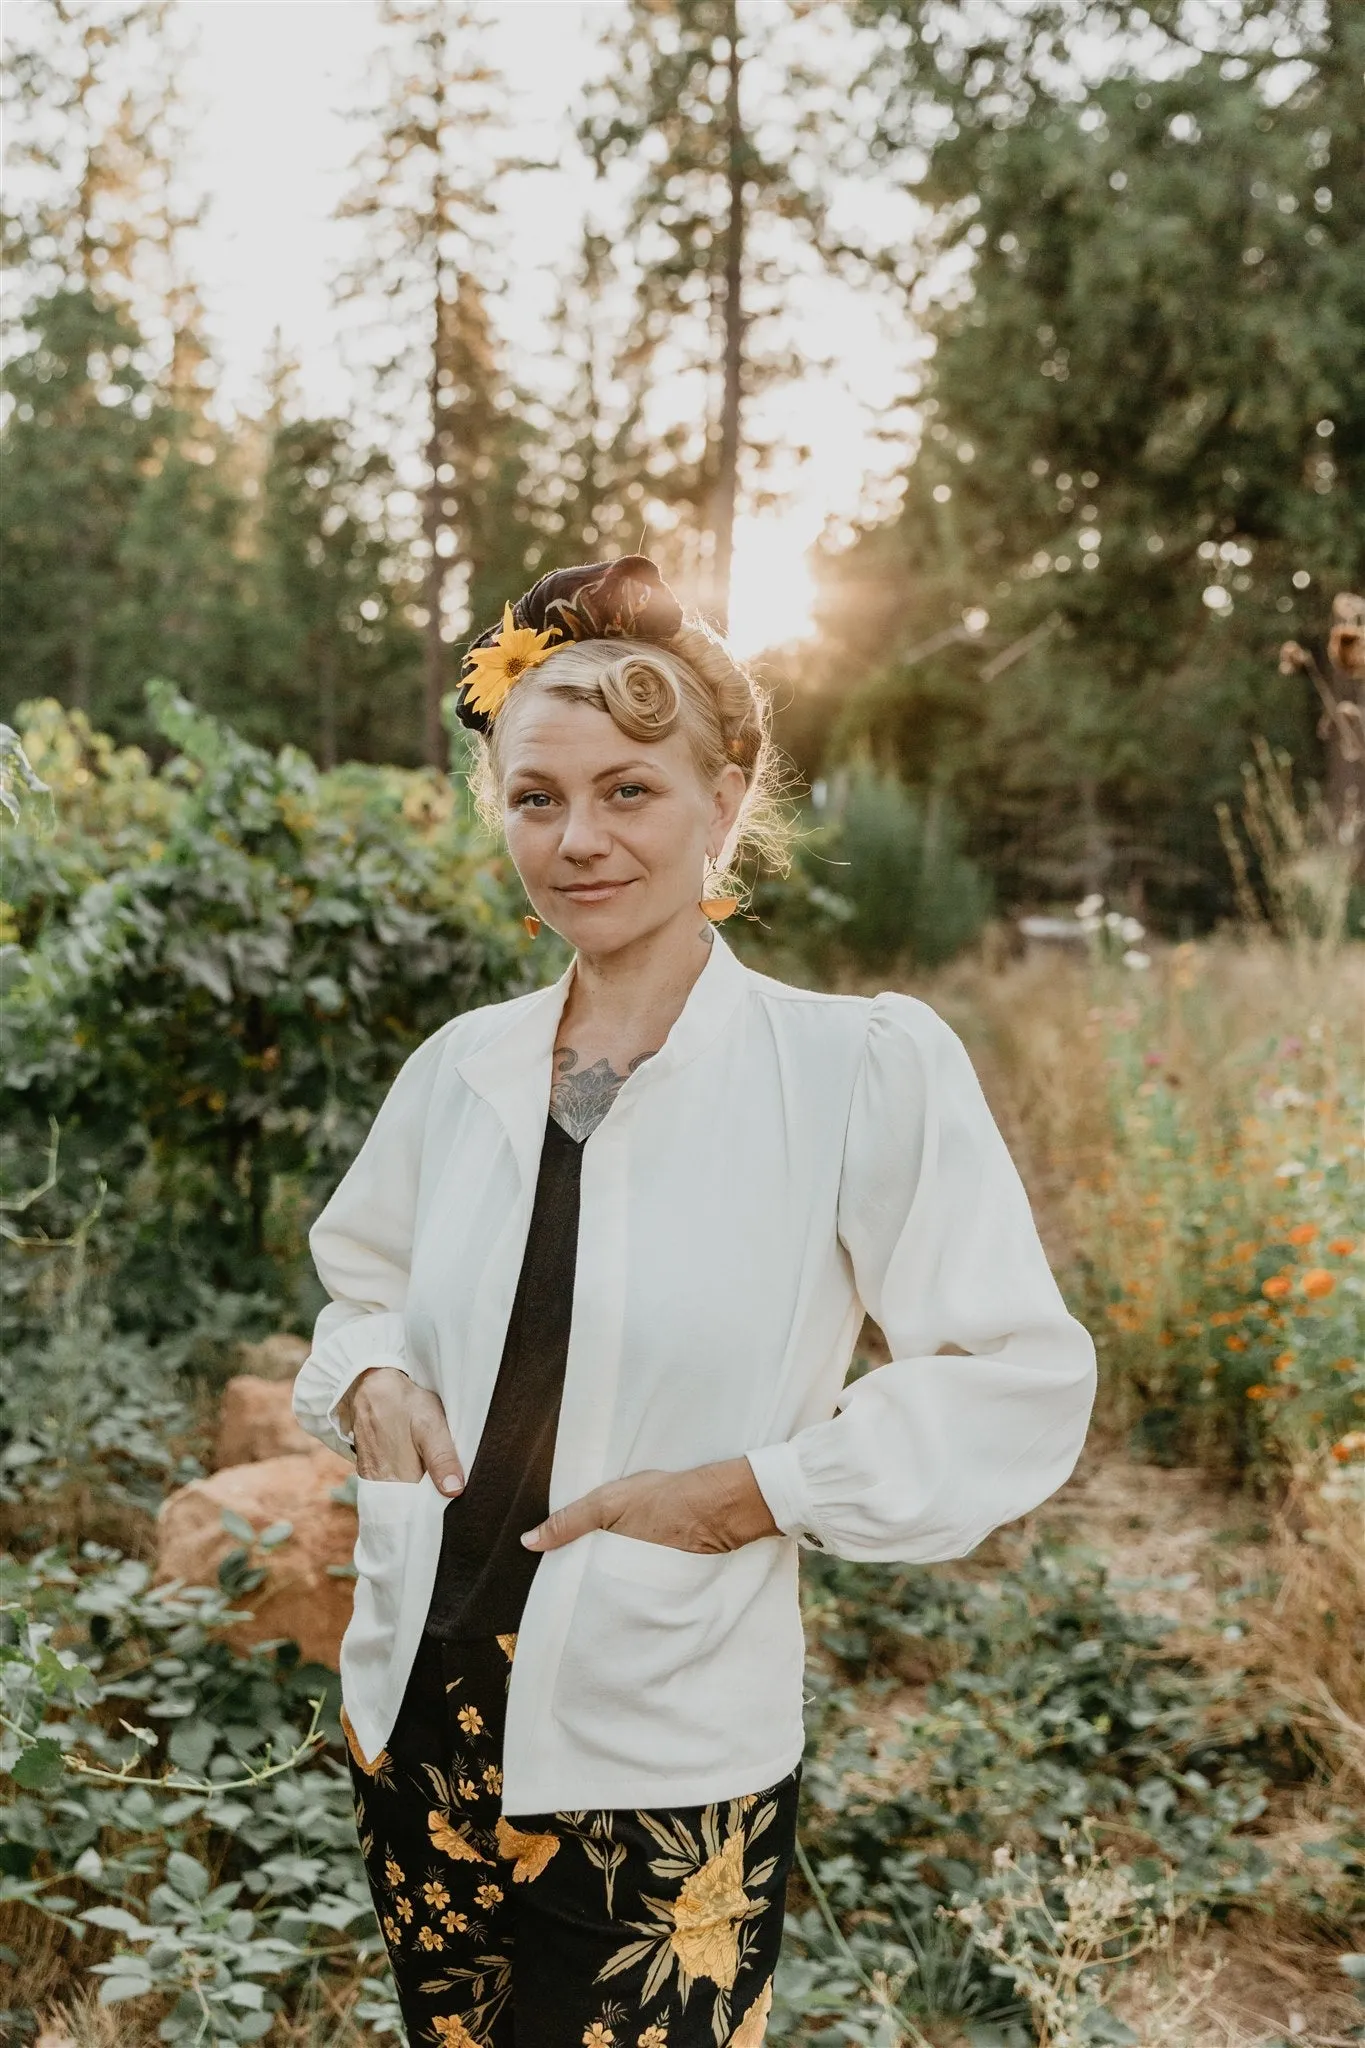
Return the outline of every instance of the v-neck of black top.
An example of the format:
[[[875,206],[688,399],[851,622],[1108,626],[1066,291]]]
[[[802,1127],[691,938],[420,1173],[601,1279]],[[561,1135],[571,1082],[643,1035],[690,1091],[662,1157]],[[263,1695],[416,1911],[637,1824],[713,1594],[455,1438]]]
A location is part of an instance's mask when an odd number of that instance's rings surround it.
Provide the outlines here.
[[[545,1519],[572,1317],[583,1147],[550,1116],[547,1120],[528,1235],[500,1365],[482,1436],[462,1494],[448,1504],[427,1633],[447,1641],[516,1632],[540,1556],[521,1545],[520,1537]]]

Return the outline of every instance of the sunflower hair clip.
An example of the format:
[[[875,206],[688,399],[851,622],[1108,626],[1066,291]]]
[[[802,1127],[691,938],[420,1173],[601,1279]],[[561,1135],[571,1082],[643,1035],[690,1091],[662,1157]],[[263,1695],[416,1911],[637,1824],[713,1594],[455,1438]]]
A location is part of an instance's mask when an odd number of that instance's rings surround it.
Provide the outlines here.
[[[514,685],[564,643],[632,636],[665,645],[678,632],[683,620],[682,607],[649,557],[635,555],[548,572],[514,603],[505,603],[501,622],[485,630],[468,648],[454,705],[455,716],[466,727],[486,735]]]
[[[470,710],[491,721],[498,715],[511,689],[525,674],[548,658],[562,636],[553,629],[543,632],[515,625],[512,603],[507,602],[498,638],[493,644],[473,648],[468,655],[465,682],[465,702]]]

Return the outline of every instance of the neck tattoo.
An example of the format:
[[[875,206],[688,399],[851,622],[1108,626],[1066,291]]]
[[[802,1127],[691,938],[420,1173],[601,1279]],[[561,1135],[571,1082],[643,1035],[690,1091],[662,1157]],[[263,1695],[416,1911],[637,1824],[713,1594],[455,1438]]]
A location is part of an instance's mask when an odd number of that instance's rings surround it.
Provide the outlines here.
[[[559,1047],[555,1054],[555,1072],[550,1095],[550,1112],[556,1122],[575,1141],[582,1143],[601,1122],[628,1076],[653,1055],[649,1052],[642,1053],[630,1062],[625,1074],[616,1072],[605,1057],[587,1067],[579,1067],[579,1054],[570,1047]]]

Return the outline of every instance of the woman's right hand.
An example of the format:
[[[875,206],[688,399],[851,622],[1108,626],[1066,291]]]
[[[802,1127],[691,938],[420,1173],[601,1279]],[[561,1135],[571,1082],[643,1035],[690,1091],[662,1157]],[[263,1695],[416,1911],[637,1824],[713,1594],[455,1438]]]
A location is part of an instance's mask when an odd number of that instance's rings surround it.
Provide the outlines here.
[[[368,1369],[354,1384],[340,1410],[353,1435],[359,1477],[364,1479],[415,1482],[427,1471],[442,1494],[455,1495],[463,1490],[464,1475],[439,1396],[416,1386],[406,1373],[390,1366]]]

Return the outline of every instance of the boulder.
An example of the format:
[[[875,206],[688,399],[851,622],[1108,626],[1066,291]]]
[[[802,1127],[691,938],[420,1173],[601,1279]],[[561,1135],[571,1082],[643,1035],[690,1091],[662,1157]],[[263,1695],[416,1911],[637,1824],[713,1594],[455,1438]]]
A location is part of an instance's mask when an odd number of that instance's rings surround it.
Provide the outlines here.
[[[349,1619],[352,1602],[351,1566],[357,1530],[356,1509],[332,1496],[354,1473],[349,1461],[317,1445],[311,1452],[290,1453],[223,1469],[172,1492],[159,1512],[156,1579],[212,1586],[218,1584],[218,1568],[226,1554],[246,1546],[222,1524],[225,1508],[249,1523],[258,1534],[283,1521],[292,1525],[290,1536],[268,1551],[252,1546],[249,1562],[267,1572],[262,1585],[233,1603],[252,1610],[250,1618],[228,1630],[228,1640],[241,1650],[263,1641],[284,1638],[295,1640],[304,1659],[337,1669],[341,1637]]]
[[[258,1378],[281,1382],[292,1382],[312,1347],[307,1339],[290,1333],[276,1333],[257,1343],[242,1343],[237,1346],[237,1356],[241,1372]]]
[[[301,1428],[291,1412],[292,1383],[243,1374],[228,1381],[221,1399],[213,1460],[215,1469],[247,1464],[290,1454],[322,1453],[325,1447]]]

